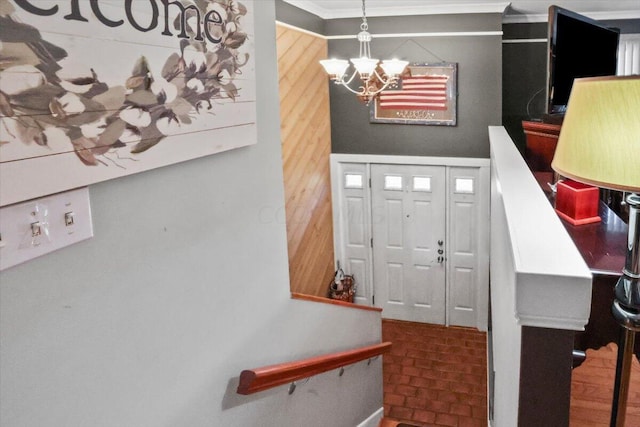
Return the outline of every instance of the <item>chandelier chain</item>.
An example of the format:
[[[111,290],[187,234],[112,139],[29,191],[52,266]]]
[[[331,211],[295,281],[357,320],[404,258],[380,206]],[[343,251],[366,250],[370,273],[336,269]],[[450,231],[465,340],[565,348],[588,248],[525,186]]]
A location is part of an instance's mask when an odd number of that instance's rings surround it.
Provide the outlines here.
[[[365,4],[365,0],[362,0],[362,21],[363,21],[360,27],[362,31],[367,31],[368,29],[368,25],[366,15]]]

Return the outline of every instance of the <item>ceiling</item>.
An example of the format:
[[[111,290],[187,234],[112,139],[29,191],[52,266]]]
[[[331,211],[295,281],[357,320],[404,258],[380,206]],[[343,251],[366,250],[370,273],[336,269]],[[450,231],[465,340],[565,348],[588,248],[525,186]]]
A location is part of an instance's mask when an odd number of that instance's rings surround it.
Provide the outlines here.
[[[548,7],[553,4],[596,19],[633,19],[640,18],[640,0],[555,0],[516,0],[509,2],[503,2],[487,0],[366,0],[366,13],[369,17],[379,16],[472,13],[504,13],[504,22],[542,22],[547,20]],[[356,17],[362,17],[362,4],[360,0],[284,0],[284,1],[325,19]]]

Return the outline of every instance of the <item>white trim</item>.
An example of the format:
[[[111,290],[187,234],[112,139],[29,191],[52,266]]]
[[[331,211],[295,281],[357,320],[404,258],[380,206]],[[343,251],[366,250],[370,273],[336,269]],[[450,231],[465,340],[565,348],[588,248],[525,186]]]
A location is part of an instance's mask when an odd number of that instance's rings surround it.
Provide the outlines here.
[[[396,7],[377,7],[370,5],[367,8],[367,17],[427,15],[456,14],[503,13],[510,4],[509,2],[493,2],[495,3],[457,4],[442,4],[438,5],[430,4]],[[360,5],[346,8],[338,8],[324,7],[319,5],[314,2],[306,0],[283,0],[292,5],[315,15],[323,19],[354,18],[362,16],[362,10]]]
[[[308,35],[309,35],[323,39],[327,40],[327,36],[323,35],[307,30],[303,29],[299,27],[276,20],[276,25],[279,25],[286,28],[304,33]]]
[[[596,20],[619,20],[640,19],[640,9],[636,10],[622,11],[581,12],[577,11],[580,14]],[[531,23],[548,22],[548,14],[538,14],[510,15],[508,14],[503,17],[503,23],[507,24],[518,23]]]
[[[434,32],[412,33],[392,33],[372,34],[372,38],[400,38],[404,37],[408,38],[423,37],[469,37],[492,36],[503,36],[503,31],[468,31],[464,32],[460,31],[461,32]],[[325,36],[328,40],[351,39],[356,39],[358,35],[354,34],[349,35],[339,35]]]
[[[533,23],[548,22],[548,14],[527,14],[523,15],[505,15],[503,18],[503,24],[524,23]]]
[[[381,164],[399,164],[420,165],[443,166],[466,167],[490,167],[490,158],[447,157],[414,156],[390,155],[360,154],[354,154],[332,153],[330,156],[330,162],[341,163],[358,163]]]
[[[368,4],[367,11],[367,17],[402,16],[425,15],[460,14],[497,13],[503,14],[503,23],[528,23],[547,22],[549,15],[545,13],[537,14],[517,14],[507,9],[512,4],[509,2],[492,2],[494,3],[458,4],[428,4],[398,7],[376,7]],[[353,18],[360,18],[362,13],[360,6],[344,8],[319,6],[316,2],[307,0],[283,0],[286,2],[305,11],[324,19]],[[585,16],[598,20],[640,19],[640,8],[624,11],[608,11],[586,12],[579,10],[574,11]]]
[[[408,38],[419,37],[469,37],[492,36],[503,36],[503,31],[472,31],[470,32],[434,32],[412,33],[394,33],[372,34],[372,38],[400,38],[404,37]],[[276,21],[276,24],[300,32],[323,39],[328,40],[357,39],[357,34],[337,35],[328,36],[317,33],[280,21]]]
[[[532,316],[528,316],[517,312],[516,317],[518,324],[525,325],[530,327],[558,329],[558,325],[561,323],[563,325],[562,329],[577,331],[583,331],[585,328],[585,323],[584,319],[572,319],[556,317]]]
[[[537,39],[503,39],[502,42],[504,44],[511,44],[530,43],[547,43],[549,39],[543,38],[539,38]]]
[[[319,6],[310,1],[304,0],[284,0],[285,2],[290,4],[305,11],[315,15],[323,19],[327,19],[325,15],[325,11],[326,9]]]
[[[384,414],[384,407],[381,407],[373,413],[366,419],[356,426],[359,427],[377,427],[382,419]]]

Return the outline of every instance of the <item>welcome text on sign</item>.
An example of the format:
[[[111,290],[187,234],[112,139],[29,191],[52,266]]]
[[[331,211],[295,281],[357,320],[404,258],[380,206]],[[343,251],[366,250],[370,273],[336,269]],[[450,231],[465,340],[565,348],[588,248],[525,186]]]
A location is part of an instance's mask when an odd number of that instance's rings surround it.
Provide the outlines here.
[[[194,4],[185,6],[178,0],[160,0],[164,8],[164,30],[161,34],[167,36],[174,36],[169,29],[169,7],[173,6],[179,8],[180,18],[180,32],[176,37],[181,38],[191,38],[187,33],[187,11],[192,10],[196,15],[198,24],[193,39],[197,41],[202,41],[206,39],[213,43],[220,43],[222,39],[213,37],[210,26],[220,26],[223,21],[221,15],[214,9],[203,14]],[[160,11],[156,0],[146,0],[151,9],[151,21],[145,26],[136,20],[132,8],[133,0],[124,0],[124,7],[127,20],[132,27],[141,32],[147,32],[155,29],[158,25]],[[47,9],[35,6],[33,0],[14,0],[17,5],[29,13],[41,16],[51,16],[57,14],[60,8],[57,4]],[[105,16],[100,8],[99,0],[90,0],[89,4],[94,15],[100,22],[109,27],[117,27],[125,24],[123,19],[114,20]],[[80,6],[80,0],[69,0],[70,11],[63,19],[89,22],[83,15]],[[137,5],[141,0],[136,0]]]

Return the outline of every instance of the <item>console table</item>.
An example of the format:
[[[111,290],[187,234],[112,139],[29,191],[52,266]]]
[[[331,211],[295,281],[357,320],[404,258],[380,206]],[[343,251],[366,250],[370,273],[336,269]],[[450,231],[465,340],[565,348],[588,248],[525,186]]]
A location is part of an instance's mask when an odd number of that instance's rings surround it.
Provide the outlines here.
[[[561,125],[540,122],[528,121],[523,121],[522,124],[526,139],[526,148],[525,159],[530,169],[534,172],[553,172],[551,168],[551,164],[555,151],[561,127]]]
[[[575,333],[575,350],[597,349],[611,342],[618,343],[618,337],[621,329],[611,314],[611,308],[614,297],[614,288],[624,266],[626,256],[625,251],[627,240],[627,224],[614,213],[604,202],[600,202],[599,213],[602,221],[597,223],[575,226],[565,221],[562,222],[593,275],[591,310],[589,321],[584,332]],[[640,341],[636,341],[634,352],[636,356],[640,361]]]
[[[593,275],[591,310],[590,318],[584,332],[577,333],[575,339],[575,350],[597,349],[611,342],[617,343],[621,329],[610,312],[614,297],[614,288],[625,262],[627,238],[627,225],[614,211],[601,201],[598,211],[602,221],[597,223],[575,226],[565,221],[562,222]],[[555,183],[555,177],[551,165],[561,128],[561,124],[530,121],[523,121],[522,125],[526,138],[526,148],[525,159],[535,178],[553,203],[553,195],[547,183]],[[640,340],[636,340],[634,353],[640,361]]]

